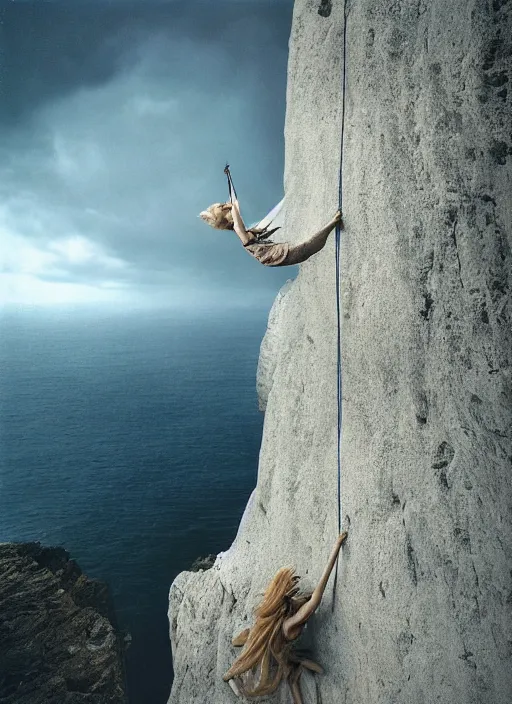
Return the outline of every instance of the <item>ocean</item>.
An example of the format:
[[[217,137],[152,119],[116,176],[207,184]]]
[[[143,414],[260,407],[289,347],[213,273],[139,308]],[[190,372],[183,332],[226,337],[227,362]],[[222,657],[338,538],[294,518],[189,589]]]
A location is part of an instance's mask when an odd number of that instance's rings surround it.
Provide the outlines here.
[[[0,328],[0,541],[35,541],[65,547],[87,575],[109,582],[120,627],[130,632],[133,641],[127,652],[127,675],[131,704],[164,704],[169,694],[172,672],[167,616],[168,589],[175,576],[200,556],[227,549],[234,538],[241,515],[255,483],[263,419],[256,402],[255,379],[259,348],[266,326],[268,308],[226,312],[135,311],[131,313],[49,310],[33,310],[1,314]]]

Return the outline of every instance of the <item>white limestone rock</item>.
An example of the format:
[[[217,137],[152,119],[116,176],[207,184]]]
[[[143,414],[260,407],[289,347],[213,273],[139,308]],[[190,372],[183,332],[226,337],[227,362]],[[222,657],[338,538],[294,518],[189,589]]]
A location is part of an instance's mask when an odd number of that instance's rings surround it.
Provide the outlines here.
[[[318,658],[327,673],[303,684],[305,704],[510,704],[512,691],[511,546],[512,395],[511,390],[511,116],[509,79],[512,4],[505,0],[354,0],[348,3],[348,78],[344,180],[345,226],[342,248],[343,349],[343,520],[351,532],[343,554],[335,610],[331,614],[330,589],[311,626]],[[225,704],[238,701],[221,677],[235,657],[229,639],[246,624],[268,580],[280,565],[294,563],[308,588],[318,579],[336,535],[336,351],[333,240],[303,267],[277,308],[262,350],[259,387],[266,410],[258,482],[233,545],[206,573],[180,575],[171,589],[170,617],[175,671],[171,704]],[[340,68],[343,13],[341,1],[296,0],[290,46],[286,126],[286,237],[297,242],[319,226],[336,211],[340,113]],[[290,702],[285,688],[270,701]]]
[[[288,280],[282,287],[277,296],[272,307],[269,315],[266,333],[261,345],[256,378],[256,386],[258,397],[260,410],[265,411],[267,406],[268,398],[272,388],[277,359],[283,352],[282,345],[286,345],[287,339],[283,335],[284,329],[279,323],[286,314],[286,295],[292,286],[292,280]]]

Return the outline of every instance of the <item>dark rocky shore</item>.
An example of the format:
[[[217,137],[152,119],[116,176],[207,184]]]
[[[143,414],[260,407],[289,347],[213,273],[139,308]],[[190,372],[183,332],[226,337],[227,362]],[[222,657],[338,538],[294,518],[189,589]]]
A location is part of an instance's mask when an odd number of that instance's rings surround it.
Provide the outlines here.
[[[37,543],[5,544],[0,545],[0,704],[108,704],[125,704],[127,700],[124,673],[122,638],[118,632],[107,585],[87,578],[63,548],[46,548]]]

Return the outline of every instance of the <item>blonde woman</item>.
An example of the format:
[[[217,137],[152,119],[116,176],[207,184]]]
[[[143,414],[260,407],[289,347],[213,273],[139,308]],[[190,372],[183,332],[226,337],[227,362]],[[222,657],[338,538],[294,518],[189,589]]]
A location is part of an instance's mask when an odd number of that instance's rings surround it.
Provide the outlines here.
[[[228,166],[224,171],[227,175],[230,192],[230,202],[213,204],[206,210],[200,213],[200,217],[212,227],[219,230],[234,230],[245,249],[261,263],[267,266],[285,266],[298,264],[304,262],[323,248],[329,235],[338,223],[342,223],[342,214],[339,210],[330,222],[323,228],[307,240],[295,245],[285,242],[275,243],[266,239],[279,228],[272,229],[255,227],[247,229],[241,216],[239,203],[232,182]]]
[[[237,695],[243,694],[248,697],[264,696],[275,692],[282,680],[287,681],[291,691],[294,704],[303,704],[298,680],[304,669],[319,673],[323,672],[322,668],[298,648],[298,641],[308,620],[320,604],[330,575],[335,564],[342,545],[347,537],[347,532],[343,532],[337,539],[323,574],[314,591],[310,594],[301,594],[297,585],[299,578],[293,568],[281,568],[267,587],[262,602],[255,611],[255,622],[253,626],[241,632],[232,642],[234,646],[243,646],[242,652],[223,677]]]

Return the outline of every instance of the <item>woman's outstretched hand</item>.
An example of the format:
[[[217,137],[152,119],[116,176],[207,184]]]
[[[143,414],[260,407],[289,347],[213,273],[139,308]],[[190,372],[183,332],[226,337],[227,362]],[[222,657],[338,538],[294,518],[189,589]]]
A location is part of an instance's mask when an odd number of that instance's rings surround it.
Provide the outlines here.
[[[348,536],[348,532],[347,531],[343,531],[338,537],[337,542],[337,544],[341,547],[345,541]]]
[[[335,224],[342,223],[343,214],[342,213],[341,209],[337,211],[333,219],[333,221]]]

